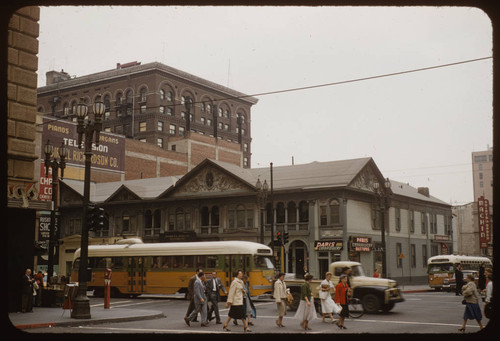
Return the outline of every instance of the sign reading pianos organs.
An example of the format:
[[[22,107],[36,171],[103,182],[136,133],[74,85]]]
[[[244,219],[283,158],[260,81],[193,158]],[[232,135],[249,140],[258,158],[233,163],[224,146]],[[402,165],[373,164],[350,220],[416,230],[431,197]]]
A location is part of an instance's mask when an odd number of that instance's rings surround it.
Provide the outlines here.
[[[78,141],[77,124],[64,120],[59,120],[48,117],[43,117],[43,129],[42,138],[41,159],[44,160],[45,156],[43,148],[48,139],[54,147],[53,157],[59,158],[58,150],[63,142],[69,153],[68,157],[66,160],[66,167],[70,166],[83,168],[85,164],[85,157],[84,153],[85,149],[83,140],[82,148],[78,148]],[[106,171],[121,173],[125,171],[125,136],[101,131],[99,139],[99,146],[92,144],[91,168],[98,169]],[[47,179],[43,160],[40,169],[40,200],[50,200],[52,177],[49,169],[49,176]],[[66,169],[65,175],[69,173]]]

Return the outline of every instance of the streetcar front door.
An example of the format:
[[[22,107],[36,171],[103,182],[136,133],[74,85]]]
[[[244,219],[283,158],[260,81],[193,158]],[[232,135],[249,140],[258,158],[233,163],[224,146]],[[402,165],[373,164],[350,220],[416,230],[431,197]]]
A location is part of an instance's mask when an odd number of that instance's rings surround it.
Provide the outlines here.
[[[238,270],[242,270],[246,274],[248,260],[246,259],[250,256],[244,255],[225,255],[225,273],[227,281],[226,282],[226,286],[229,286],[234,278],[236,277]]]
[[[145,261],[144,257],[129,257],[128,262],[128,269],[127,267],[128,275],[128,291],[131,293],[135,293],[139,294],[146,291],[146,277],[145,266],[144,261]]]

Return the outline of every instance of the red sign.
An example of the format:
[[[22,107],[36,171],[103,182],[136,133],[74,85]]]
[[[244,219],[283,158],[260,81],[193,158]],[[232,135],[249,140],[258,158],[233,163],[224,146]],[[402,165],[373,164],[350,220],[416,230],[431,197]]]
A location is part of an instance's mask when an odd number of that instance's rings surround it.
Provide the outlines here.
[[[52,199],[52,169],[53,168],[49,167],[49,173],[48,177],[46,177],[46,173],[45,166],[43,162],[41,162],[40,167],[39,193],[39,200],[47,201],[51,201]]]
[[[491,224],[489,210],[489,201],[482,196],[478,198],[478,212],[479,226],[480,248],[488,248],[488,243],[491,242]]]

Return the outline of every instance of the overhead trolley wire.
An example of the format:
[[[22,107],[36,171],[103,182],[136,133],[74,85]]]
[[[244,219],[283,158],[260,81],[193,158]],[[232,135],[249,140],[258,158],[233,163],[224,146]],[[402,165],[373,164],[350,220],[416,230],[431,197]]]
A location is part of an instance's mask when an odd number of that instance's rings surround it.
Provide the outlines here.
[[[312,89],[358,82],[383,78],[418,72],[442,68],[475,62],[491,59],[494,57],[492,56],[485,57],[450,63],[432,66],[414,69],[396,72],[373,76],[358,78],[347,80],[321,84],[301,87],[279,90],[257,93],[250,95],[231,96],[212,99],[212,102],[217,102],[232,99],[240,99],[270,95],[290,92],[307,90]],[[58,118],[57,120],[67,119],[75,114],[71,114],[66,116]],[[184,105],[180,103],[175,103],[167,106],[172,107]],[[207,102],[205,101],[191,102],[192,106],[200,103]],[[38,125],[42,125],[46,122],[38,124]]]

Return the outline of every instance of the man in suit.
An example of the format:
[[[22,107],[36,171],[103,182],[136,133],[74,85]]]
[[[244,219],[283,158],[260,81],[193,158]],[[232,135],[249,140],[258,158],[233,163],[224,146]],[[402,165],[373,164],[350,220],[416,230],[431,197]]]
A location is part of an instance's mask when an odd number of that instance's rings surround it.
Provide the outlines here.
[[[221,321],[218,307],[218,303],[220,299],[220,290],[227,294],[227,292],[220,278],[217,277],[217,272],[213,270],[212,274],[212,278],[206,281],[206,290],[208,301],[212,304],[208,312],[208,321],[213,320],[212,313],[215,312],[216,324],[221,324]]]
[[[462,295],[463,278],[463,274],[462,269],[460,264],[459,263],[456,267],[455,272],[455,292],[456,296]]]
[[[195,307],[189,316],[184,318],[187,325],[190,325],[190,322],[194,322],[198,314],[201,313],[201,326],[204,327],[208,326],[207,313],[207,300],[205,292],[205,284],[204,286],[205,279],[205,275],[201,270],[196,277],[198,277],[194,283],[193,294],[194,303]]]
[[[204,271],[200,268],[196,268],[196,274],[191,277],[188,283],[188,292],[186,297],[189,301],[189,305],[185,316],[185,320],[191,313],[194,309],[195,308],[193,292],[194,290],[194,284],[197,278],[198,273]],[[194,321],[193,319],[193,322],[197,322],[196,317]]]

